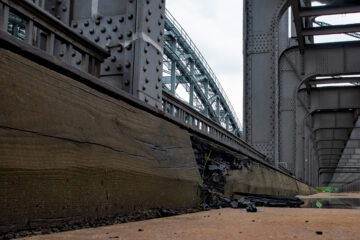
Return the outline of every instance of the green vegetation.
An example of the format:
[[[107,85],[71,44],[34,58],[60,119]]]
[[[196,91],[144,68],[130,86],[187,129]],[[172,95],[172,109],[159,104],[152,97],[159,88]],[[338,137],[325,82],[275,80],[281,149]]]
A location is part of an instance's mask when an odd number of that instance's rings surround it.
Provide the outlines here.
[[[330,193],[335,191],[335,187],[318,187],[316,188],[317,192]]]
[[[211,155],[211,150],[205,157],[203,164],[203,169],[201,174],[201,178],[197,180],[199,187],[200,185],[199,197],[199,201],[198,205],[200,206],[203,201],[202,196],[202,192],[201,190],[203,186],[203,180],[207,164],[209,160]]]
[[[205,158],[203,166],[202,179],[204,176],[205,170],[209,159],[211,155],[211,150],[206,157],[205,155]]]

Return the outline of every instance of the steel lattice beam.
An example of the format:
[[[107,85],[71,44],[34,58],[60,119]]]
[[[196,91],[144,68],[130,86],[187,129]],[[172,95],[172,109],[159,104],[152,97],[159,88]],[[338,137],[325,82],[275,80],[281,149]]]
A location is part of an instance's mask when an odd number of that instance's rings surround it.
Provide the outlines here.
[[[206,62],[199,51],[186,33],[173,17],[168,12],[165,23],[165,35],[168,38],[165,38],[164,51],[165,57],[171,61],[171,66],[176,66],[176,70],[182,75],[173,75],[177,74],[174,68],[166,73],[171,75],[169,76],[164,76],[163,86],[166,89],[170,89],[170,92],[174,95],[175,91],[173,82],[170,88],[164,84],[169,84],[170,79],[182,79],[181,84],[184,84],[186,89],[190,94],[189,104],[199,111],[199,107],[195,102],[195,96],[197,97],[203,107],[202,113],[209,116],[213,120],[232,132],[236,135],[241,136],[241,127],[236,115],[224,91]]]

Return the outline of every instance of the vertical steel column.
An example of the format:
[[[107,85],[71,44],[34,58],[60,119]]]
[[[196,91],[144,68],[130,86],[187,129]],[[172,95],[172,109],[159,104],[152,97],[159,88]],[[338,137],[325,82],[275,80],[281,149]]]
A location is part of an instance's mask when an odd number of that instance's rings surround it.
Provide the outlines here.
[[[275,162],[275,148],[277,131],[275,121],[278,109],[276,107],[276,92],[278,91],[277,76],[278,78],[277,66],[279,55],[279,37],[287,37],[286,29],[280,31],[280,22],[282,11],[282,7],[285,6],[286,1],[280,0],[270,0],[266,1],[258,0],[245,0],[244,3],[244,91],[244,122],[245,140],[261,152],[266,155],[271,162]],[[285,29],[286,24],[282,24]],[[266,7],[266,11],[262,10]]]
[[[71,26],[81,34],[103,47],[109,49],[111,56],[102,64],[100,72],[101,80],[114,87],[122,89],[128,92],[143,101],[154,107],[161,109],[162,103],[162,70],[164,31],[165,11],[165,0],[153,0],[149,1],[141,0],[120,0],[116,1],[106,0],[77,0],[72,2],[72,21]]]
[[[207,100],[209,97],[209,80],[206,78],[205,78],[203,83],[204,85],[205,96]],[[206,105],[205,108],[205,115],[208,116],[209,114],[209,106]]]
[[[220,98],[221,97],[217,96],[216,101],[216,115],[218,116],[216,116],[220,122]]]
[[[171,60],[171,77],[170,75],[171,81],[171,92],[175,97],[176,85],[176,62],[173,60]]]
[[[7,32],[8,25],[9,11],[9,7],[7,5],[3,4],[0,3],[0,30]]]
[[[225,118],[226,120],[225,119],[226,123],[225,121],[226,125],[226,130],[229,130],[229,115],[227,114]]]
[[[189,101],[189,103],[192,107],[194,104],[194,84],[192,81],[190,84]],[[190,72],[191,76],[194,76],[195,65],[193,60],[191,59],[189,59],[190,68]]]
[[[176,85],[176,61],[173,59],[171,59],[171,92],[175,97]],[[174,38],[172,38],[171,45],[173,51],[175,52],[177,47],[177,40]]]
[[[133,88],[132,93],[141,100],[161,110],[162,98],[162,80],[164,32],[165,10],[165,0],[155,0],[149,1],[141,0],[137,0],[136,24],[135,39],[133,35],[135,45],[134,66]]]
[[[47,11],[65,24],[68,25],[69,25],[70,21],[70,0],[47,0],[42,4],[46,11]],[[39,5],[39,1],[35,4]]]

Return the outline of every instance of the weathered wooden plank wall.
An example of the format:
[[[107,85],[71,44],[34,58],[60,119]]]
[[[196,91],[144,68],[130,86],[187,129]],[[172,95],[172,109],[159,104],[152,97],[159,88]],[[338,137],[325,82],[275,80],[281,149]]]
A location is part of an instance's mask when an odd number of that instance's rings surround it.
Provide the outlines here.
[[[106,216],[129,212],[134,210],[160,207],[173,208],[185,208],[197,206],[197,183],[200,178],[188,132],[173,124],[121,101],[103,94],[80,83],[48,69],[4,49],[0,50],[0,223],[4,228],[13,224],[18,228],[30,222],[52,219],[60,221],[74,216],[82,218]]]

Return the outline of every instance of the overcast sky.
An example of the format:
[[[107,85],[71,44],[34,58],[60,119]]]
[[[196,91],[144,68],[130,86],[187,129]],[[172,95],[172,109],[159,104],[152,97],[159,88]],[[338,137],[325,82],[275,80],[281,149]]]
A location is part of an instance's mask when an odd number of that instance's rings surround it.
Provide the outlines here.
[[[166,0],[167,8],[182,26],[197,46],[217,76],[220,82],[231,102],[237,114],[240,121],[242,122],[243,108],[243,94],[242,90],[243,84],[243,71],[242,46],[243,42],[242,35],[242,0]]]

